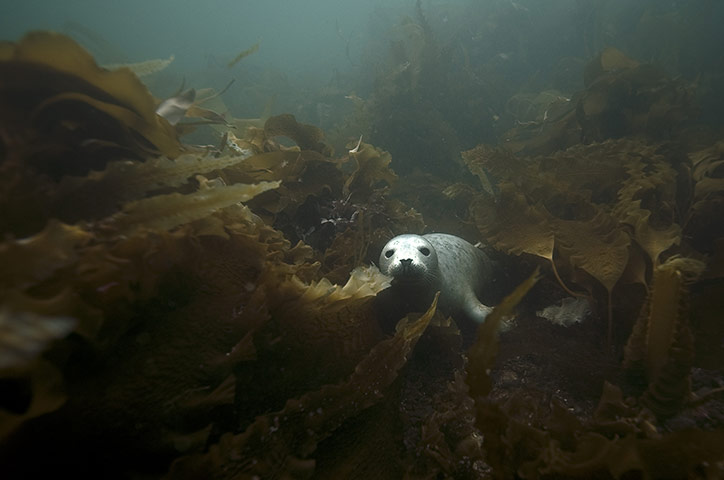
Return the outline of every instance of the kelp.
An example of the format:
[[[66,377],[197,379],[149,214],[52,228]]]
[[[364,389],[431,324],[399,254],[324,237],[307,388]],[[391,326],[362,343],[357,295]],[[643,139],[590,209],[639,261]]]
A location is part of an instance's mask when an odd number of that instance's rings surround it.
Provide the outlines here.
[[[677,128],[695,115],[692,86],[679,79],[671,79],[654,66],[633,60],[617,49],[610,47],[603,50],[586,65],[583,75],[585,90],[576,94],[555,111],[541,119],[518,125],[505,134],[506,142],[513,151],[531,155],[546,154],[570,147],[580,142],[589,143],[630,136],[641,135],[658,140],[665,138],[665,134]]]
[[[323,132],[318,128],[312,125],[298,123],[293,115],[287,114],[272,116],[264,123],[264,133],[269,138],[280,136],[288,137],[296,143],[301,150],[307,150],[314,151],[329,157],[332,153],[331,147],[325,144]]]
[[[674,257],[656,268],[649,297],[643,306],[625,349],[624,365],[631,370],[642,370],[649,386],[640,401],[659,416],[667,416],[679,411],[690,397],[690,372],[693,360],[693,341],[690,329],[689,312],[688,286],[700,276],[705,264],[696,260]]]
[[[38,127],[47,122],[63,103],[78,103],[80,108],[85,105],[111,118],[118,130],[115,135],[123,134],[130,140],[136,140],[129,134],[137,133],[147,140],[153,149],[170,157],[176,157],[181,151],[181,147],[172,128],[155,114],[152,97],[146,88],[130,70],[122,70],[110,72],[99,67],[88,53],[64,35],[42,32],[35,32],[27,35],[17,44],[4,46],[0,57],[4,80],[0,86],[3,92],[3,103],[6,107],[5,114],[17,120],[16,128],[25,129],[28,124]],[[12,103],[10,95],[24,100],[22,110]],[[50,79],[46,76],[55,76],[50,91],[43,88]],[[139,143],[135,148],[148,149],[148,144]],[[99,139],[116,140],[111,135]],[[44,76],[39,80],[38,72],[44,72]]]
[[[102,228],[111,229],[115,235],[127,235],[142,229],[155,230],[169,230],[180,225],[204,218],[218,210],[242,202],[246,202],[255,196],[265,191],[279,187],[279,182],[261,182],[253,185],[239,184],[203,189],[190,194],[173,193],[165,195],[159,195],[146,199],[138,200],[125,205],[122,210],[102,222]]]
[[[67,400],[67,394],[64,390],[63,374],[57,367],[43,360],[36,360],[32,368],[20,377],[8,376],[4,371],[3,376],[3,387],[8,390],[4,395],[0,412],[0,438],[5,439],[24,423],[45,414],[53,412],[60,408]],[[17,388],[23,390],[23,394],[19,396],[12,391]]]
[[[472,175],[442,178],[423,172],[398,176],[396,159],[378,145],[357,142],[358,132],[341,157],[335,157],[319,129],[286,115],[256,120],[250,129],[232,117],[215,91],[199,89],[198,99],[229,122],[213,126],[221,141],[202,150],[179,144],[180,155],[162,155],[142,139],[112,134],[102,144],[81,132],[71,143],[98,146],[82,166],[55,164],[47,157],[46,136],[28,121],[6,126],[12,109],[2,114],[3,157],[0,303],[4,369],[0,368],[0,462],[9,477],[48,475],[62,465],[73,474],[229,478],[259,477],[380,478],[587,478],[721,476],[722,439],[718,392],[721,373],[696,367],[700,316],[715,325],[716,309],[709,305],[694,307],[703,288],[717,293],[723,247],[717,228],[721,146],[628,137],[580,146],[575,114],[536,119],[539,140],[555,122],[559,135],[544,154],[526,155],[511,141],[512,149],[481,145],[461,155]],[[438,230],[455,233],[511,255],[500,270],[530,271],[538,262],[549,266],[579,303],[608,304],[618,332],[628,333],[630,312],[641,312],[625,354],[632,379],[599,350],[599,311],[564,328],[533,317],[529,303],[554,303],[564,292],[545,278],[520,302],[537,277],[532,275],[480,328],[480,338],[465,355],[466,338],[451,320],[434,313],[434,303],[424,315],[410,313],[396,325],[385,324],[380,298],[390,281],[369,263],[395,234]],[[393,75],[399,92],[422,92],[436,84],[431,27],[418,6],[418,18],[399,29],[423,49]],[[49,120],[63,117],[80,103],[109,115],[126,105],[99,85],[77,92],[83,70],[32,78],[32,86],[60,80]],[[623,73],[605,56],[589,87]],[[497,335],[503,315],[519,302],[518,326]],[[159,102],[148,95],[138,108],[154,112]],[[576,95],[564,105],[575,112],[582,98]],[[36,140],[42,148],[36,157],[25,155]],[[693,281],[705,263],[704,283]],[[592,379],[609,379],[600,392]],[[616,351],[624,334],[611,338]]]
[[[379,343],[357,366],[348,380],[335,385],[329,385],[296,399],[290,399],[282,410],[260,417],[240,435],[225,434],[217,444],[211,446],[209,453],[198,456],[183,457],[175,461],[171,468],[170,478],[194,478],[198,475],[211,475],[217,478],[232,478],[257,475],[272,477],[290,475],[311,476],[314,471],[314,460],[307,459],[315,450],[319,442],[328,436],[346,420],[378,402],[406,362],[409,354],[425,330],[435,312],[437,297],[428,311],[417,319],[406,318],[400,321],[395,336]]]
[[[195,99],[196,95],[195,89],[191,88],[189,89],[162,101],[157,107],[155,111],[157,115],[164,118],[172,125],[176,125],[186,115],[188,110],[192,105]]]
[[[577,146],[551,155],[529,158],[517,158],[509,151],[480,146],[462,154],[472,173],[486,180],[493,177],[495,196],[488,194],[489,186],[481,184],[486,193],[478,194],[471,203],[471,214],[480,231],[491,245],[507,253],[518,255],[525,253],[547,260],[561,286],[571,294],[576,294],[572,281],[584,288],[603,305],[607,305],[609,321],[612,322],[613,292],[623,282],[649,283],[651,269],[660,264],[663,255],[680,244],[684,219],[677,208],[678,197],[674,169],[665,156],[658,152],[662,146],[629,139],[624,139],[585,146]],[[602,298],[597,286],[605,287],[606,296]],[[612,326],[609,322],[609,336]]]
[[[23,236],[37,233],[54,213],[50,207],[48,193],[55,191],[56,183],[67,175],[83,176],[94,170],[102,170],[110,163],[120,160],[142,161],[151,156],[162,154],[173,159],[189,148],[182,146],[173,127],[155,113],[155,100],[148,90],[130,70],[108,71],[98,67],[90,55],[66,36],[47,32],[34,32],[27,35],[17,43],[5,43],[0,50],[0,69],[4,72],[0,81],[0,103],[2,107],[2,141],[4,154],[2,182],[2,209],[8,212],[0,223],[0,231]]]
[[[267,283],[276,285],[267,289],[267,295],[275,301],[269,308],[275,327],[283,334],[274,350],[285,351],[290,360],[298,356],[316,377],[325,376],[333,378],[341,372],[349,371],[356,362],[380,340],[380,332],[372,300],[377,293],[390,285],[390,280],[375,267],[358,267],[349,274],[349,278],[343,286],[333,285],[327,278],[307,284],[296,277]],[[330,355],[338,360],[332,364],[327,361]]]
[[[127,68],[133,72],[136,76],[141,77],[153,74],[161,71],[167,68],[174,60],[175,56],[172,54],[166,59],[155,59],[132,63],[123,63],[105,64],[101,66],[108,70],[116,70],[122,68]]]
[[[244,376],[268,377],[271,357],[300,366],[266,384],[283,400],[293,393],[301,397],[313,385],[333,384],[346,377],[371,349],[378,357],[371,366],[361,363],[354,383],[370,376],[369,391],[395,379],[395,369],[389,370],[387,349],[399,359],[399,369],[433,312],[401,333],[392,342],[373,349],[383,339],[371,301],[389,282],[374,269],[356,269],[342,288],[320,277],[312,249],[300,243],[295,247],[241,203],[269,189],[282,189],[274,212],[292,212],[310,197],[340,196],[347,179],[321,142],[321,132],[286,117],[270,122],[268,131],[262,131],[265,152],[251,149],[240,155],[216,156],[210,153],[154,158],[145,150],[129,160],[120,153],[94,171],[77,171],[40,183],[48,195],[39,233],[24,239],[19,225],[8,222],[5,227],[22,238],[3,241],[0,250],[8,268],[0,298],[18,325],[10,336],[13,350],[29,367],[1,380],[11,387],[1,406],[16,409],[4,416],[3,441],[17,442],[35,427],[27,422],[43,414],[63,425],[83,411],[89,421],[77,429],[79,435],[92,437],[103,431],[156,453],[172,448],[182,452],[198,450],[212,438],[212,413],[228,420],[235,404],[244,412],[261,410],[260,395],[244,400]],[[376,178],[395,178],[389,167],[389,155],[368,145],[370,164],[359,163],[355,182],[346,182],[362,207],[381,191]],[[17,157],[17,172],[29,185],[39,180]],[[300,147],[285,150],[272,139],[281,134],[295,140]],[[398,202],[389,202],[391,215],[408,215],[410,211]],[[179,348],[192,351],[179,362],[173,360]],[[129,151],[129,143],[119,138],[120,152]],[[152,110],[156,102],[149,95],[144,107]],[[93,381],[94,364],[105,372]],[[60,438],[52,434],[43,441],[51,445]],[[342,408],[349,403],[341,400],[329,407]],[[65,387],[73,391],[69,398],[59,393]],[[356,396],[356,387],[339,387]]]
[[[143,198],[149,193],[181,187],[192,181],[196,175],[202,175],[233,166],[249,157],[249,152],[245,155],[225,155],[221,156],[190,154],[184,154],[172,160],[165,157],[152,158],[142,163],[129,161],[112,162],[104,170],[91,172],[86,177],[72,176],[65,176],[48,198],[44,206],[45,210],[54,216],[67,222],[74,222],[81,219],[94,220],[107,216],[116,211],[119,205]]]
[[[57,221],[51,221],[46,226],[44,230],[33,236],[19,241],[3,242],[0,246],[0,260],[3,264],[5,274],[1,283],[4,288],[26,288],[41,282],[51,276],[56,270],[71,265],[78,260],[78,248],[89,243],[92,237],[91,233],[81,228],[63,224]]]
[[[493,310],[488,316],[483,324],[478,327],[475,343],[471,347],[469,351],[469,362],[467,368],[466,382],[470,389],[470,395],[475,399],[488,395],[491,389],[489,374],[495,360],[498,349],[498,334],[501,328],[504,317],[512,314],[513,310],[539,279],[539,271],[536,270],[498,305]]]
[[[360,195],[364,198],[369,196],[375,188],[379,188],[379,183],[384,182],[387,186],[392,186],[398,178],[389,167],[392,159],[390,154],[374,147],[360,142],[357,145],[355,153],[350,150],[350,159],[354,162],[353,171],[345,182],[343,189],[343,195],[350,196],[354,193]]]
[[[242,59],[256,52],[259,49],[260,43],[259,41],[247,49],[242,51],[236,56],[228,63],[228,67],[231,68]]]
[[[175,125],[178,133],[183,134],[191,133],[196,125],[222,125],[226,127],[234,127],[225,117],[227,112],[218,113],[211,109],[202,107],[201,105],[222,95],[236,81],[232,78],[222,90],[217,92],[212,89],[204,89],[200,92],[198,100],[196,89],[191,88],[184,91],[180,90],[173,96],[163,100],[156,108],[156,113]],[[186,117],[198,120],[181,122]]]
[[[693,152],[688,155],[691,165],[691,179],[694,183],[692,204],[687,214],[684,230],[685,234],[695,237],[694,241],[697,248],[705,252],[710,252],[716,239],[724,236],[720,223],[716,222],[712,223],[707,220],[716,216],[724,204],[724,179],[722,173],[724,162],[724,144],[717,142],[715,144],[707,148]]]

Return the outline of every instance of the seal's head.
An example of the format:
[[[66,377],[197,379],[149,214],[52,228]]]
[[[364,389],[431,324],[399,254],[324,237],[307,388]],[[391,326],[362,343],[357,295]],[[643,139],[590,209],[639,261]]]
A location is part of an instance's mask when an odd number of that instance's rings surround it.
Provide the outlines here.
[[[405,234],[392,238],[381,251],[379,262],[381,272],[394,277],[394,283],[402,285],[431,285],[437,282],[439,275],[437,252],[430,242],[422,236],[411,234]]]

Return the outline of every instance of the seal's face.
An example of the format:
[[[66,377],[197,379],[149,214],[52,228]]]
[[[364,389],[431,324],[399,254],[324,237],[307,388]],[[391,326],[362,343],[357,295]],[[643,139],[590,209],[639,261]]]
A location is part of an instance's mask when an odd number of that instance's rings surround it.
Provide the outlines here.
[[[426,239],[418,235],[406,234],[395,237],[387,243],[381,252],[379,262],[381,272],[394,277],[396,283],[406,284],[431,283],[435,281],[438,275],[438,261],[437,254],[433,246]]]

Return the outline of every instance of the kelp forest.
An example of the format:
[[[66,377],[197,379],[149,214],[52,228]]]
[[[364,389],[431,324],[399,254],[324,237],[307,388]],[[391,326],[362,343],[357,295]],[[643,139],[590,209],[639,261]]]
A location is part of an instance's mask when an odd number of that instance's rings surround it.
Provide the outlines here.
[[[330,73],[331,82],[301,93],[279,75],[243,73],[248,59],[265,55],[263,41],[216,60],[223,75],[203,80],[173,71],[176,55],[139,62],[106,62],[114,46],[89,26],[77,24],[62,32],[35,30],[0,46],[0,469],[3,478],[39,478],[61,472],[76,478],[261,479],[724,479],[724,61],[721,55],[723,10],[716,1],[683,2],[568,2],[542,17],[537,2],[414,3],[372,18],[377,41],[362,48],[348,32],[338,31],[350,70]],[[484,249],[495,261],[497,291],[489,293],[493,312],[481,326],[458,323],[433,303],[423,312],[396,311],[389,280],[375,265],[386,242],[400,233],[455,234]]]

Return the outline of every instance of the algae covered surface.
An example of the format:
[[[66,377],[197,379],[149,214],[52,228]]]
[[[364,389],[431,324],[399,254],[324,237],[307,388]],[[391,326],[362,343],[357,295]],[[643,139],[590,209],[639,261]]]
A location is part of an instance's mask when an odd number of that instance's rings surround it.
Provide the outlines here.
[[[110,53],[112,45],[83,24],[68,25],[66,33],[36,30],[0,45],[0,465],[3,478],[35,478],[63,471],[77,478],[393,478],[514,479],[724,478],[724,143],[722,67],[698,51],[709,16],[722,11],[704,1],[674,10],[645,2],[624,30],[614,2],[582,2],[556,20],[530,22],[537,12],[531,2],[458,5],[420,2],[376,14],[380,42],[358,57],[354,36],[336,27],[354,75],[337,74],[333,83],[304,94],[297,109],[280,110],[268,101],[256,118],[241,118],[239,96],[263,98],[275,82],[231,75],[264,52],[265,40],[244,44],[219,62],[228,80],[211,85],[178,83],[178,91],[154,95],[161,77],[174,78],[178,55],[101,63],[88,44]],[[496,262],[495,290],[482,300],[496,307],[483,325],[469,325],[437,308],[437,296],[425,312],[409,312],[393,297],[390,280],[374,266],[382,246],[396,234],[437,232],[456,234],[485,249]],[[579,40],[576,51],[545,63],[538,43],[522,35],[508,51],[510,32],[552,30]]]

